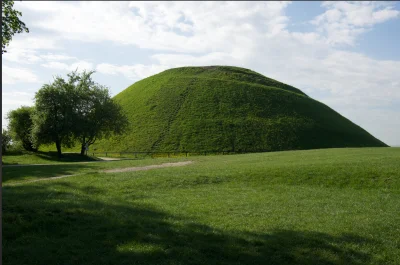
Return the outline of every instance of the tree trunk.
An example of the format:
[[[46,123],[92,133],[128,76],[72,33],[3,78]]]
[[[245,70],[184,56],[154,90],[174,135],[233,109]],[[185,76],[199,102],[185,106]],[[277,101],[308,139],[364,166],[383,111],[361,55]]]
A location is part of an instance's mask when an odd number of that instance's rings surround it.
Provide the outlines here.
[[[82,143],[81,148],[80,156],[81,154],[82,156],[85,155],[85,149],[86,151],[85,145],[86,144]]]
[[[86,147],[85,138],[87,137],[83,136],[81,147],[81,150],[80,155],[84,156],[85,155]]]
[[[58,157],[61,158],[62,157],[61,148],[61,144],[60,140],[56,140],[56,145]]]

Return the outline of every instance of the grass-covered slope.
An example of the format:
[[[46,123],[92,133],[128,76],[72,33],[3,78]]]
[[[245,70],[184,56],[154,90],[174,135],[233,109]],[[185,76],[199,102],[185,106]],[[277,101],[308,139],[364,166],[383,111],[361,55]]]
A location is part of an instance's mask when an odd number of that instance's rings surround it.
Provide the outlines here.
[[[266,77],[253,71],[236,67],[216,66],[206,67],[187,67],[171,69],[137,82],[119,94],[115,98],[124,108],[131,122],[131,128],[125,136],[100,142],[95,146],[98,150],[119,151],[267,151],[340,147],[360,147],[364,146],[377,147],[386,145],[361,128],[323,104],[310,98],[298,89]]]

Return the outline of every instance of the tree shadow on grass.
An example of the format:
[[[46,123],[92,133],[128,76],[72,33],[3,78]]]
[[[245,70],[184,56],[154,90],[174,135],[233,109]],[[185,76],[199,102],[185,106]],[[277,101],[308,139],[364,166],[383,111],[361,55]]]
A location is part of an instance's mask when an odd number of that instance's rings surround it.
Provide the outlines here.
[[[3,188],[3,264],[218,264],[333,264],[362,265],[372,260],[368,254],[357,251],[357,247],[377,244],[377,242],[351,234],[347,234],[336,237],[328,234],[309,231],[277,230],[266,233],[252,233],[237,231],[224,231],[155,209],[140,202],[133,193],[129,203],[110,198],[107,202],[97,199],[96,195],[106,192],[96,187],[78,187],[70,183],[59,181],[50,185],[29,185]]]
[[[36,153],[37,156],[45,160],[53,161],[66,162],[75,162],[94,161],[99,161],[100,159],[84,155],[83,156],[78,153],[63,153],[61,158],[58,157],[57,152],[51,152],[53,151],[45,152],[40,152],[40,151]]]
[[[96,168],[95,165],[92,165],[89,163],[85,164],[58,164],[52,165],[34,166],[12,167],[4,167],[2,174],[4,184],[10,184],[18,182],[28,181],[45,178],[49,178],[59,176],[78,174],[83,170],[88,171],[93,170],[94,172]]]

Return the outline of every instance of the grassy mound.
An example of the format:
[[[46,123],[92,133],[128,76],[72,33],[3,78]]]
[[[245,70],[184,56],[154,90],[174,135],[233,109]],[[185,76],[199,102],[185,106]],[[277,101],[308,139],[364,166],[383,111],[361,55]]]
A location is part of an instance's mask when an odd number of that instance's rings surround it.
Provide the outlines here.
[[[98,150],[121,151],[269,151],[342,147],[372,147],[387,146],[364,130],[325,105],[309,97],[300,90],[249,70],[236,67],[218,66],[188,67],[170,69],[135,83],[114,97],[124,108],[131,122],[131,129],[126,135],[97,143],[95,147]]]

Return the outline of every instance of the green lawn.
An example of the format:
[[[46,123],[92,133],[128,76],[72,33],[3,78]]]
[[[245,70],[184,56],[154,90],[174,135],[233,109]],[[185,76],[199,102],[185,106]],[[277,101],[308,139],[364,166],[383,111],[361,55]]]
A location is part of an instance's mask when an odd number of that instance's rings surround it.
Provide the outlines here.
[[[3,264],[351,264],[400,264],[400,148],[361,148],[357,149],[333,149],[238,155],[192,157],[177,159],[152,159],[83,164],[76,163],[44,166],[3,167]],[[192,159],[193,164],[182,167],[165,168],[146,171],[105,174],[96,172],[100,169],[137,166]],[[63,175],[66,170],[68,174],[83,173],[69,178],[21,184],[32,179]]]

